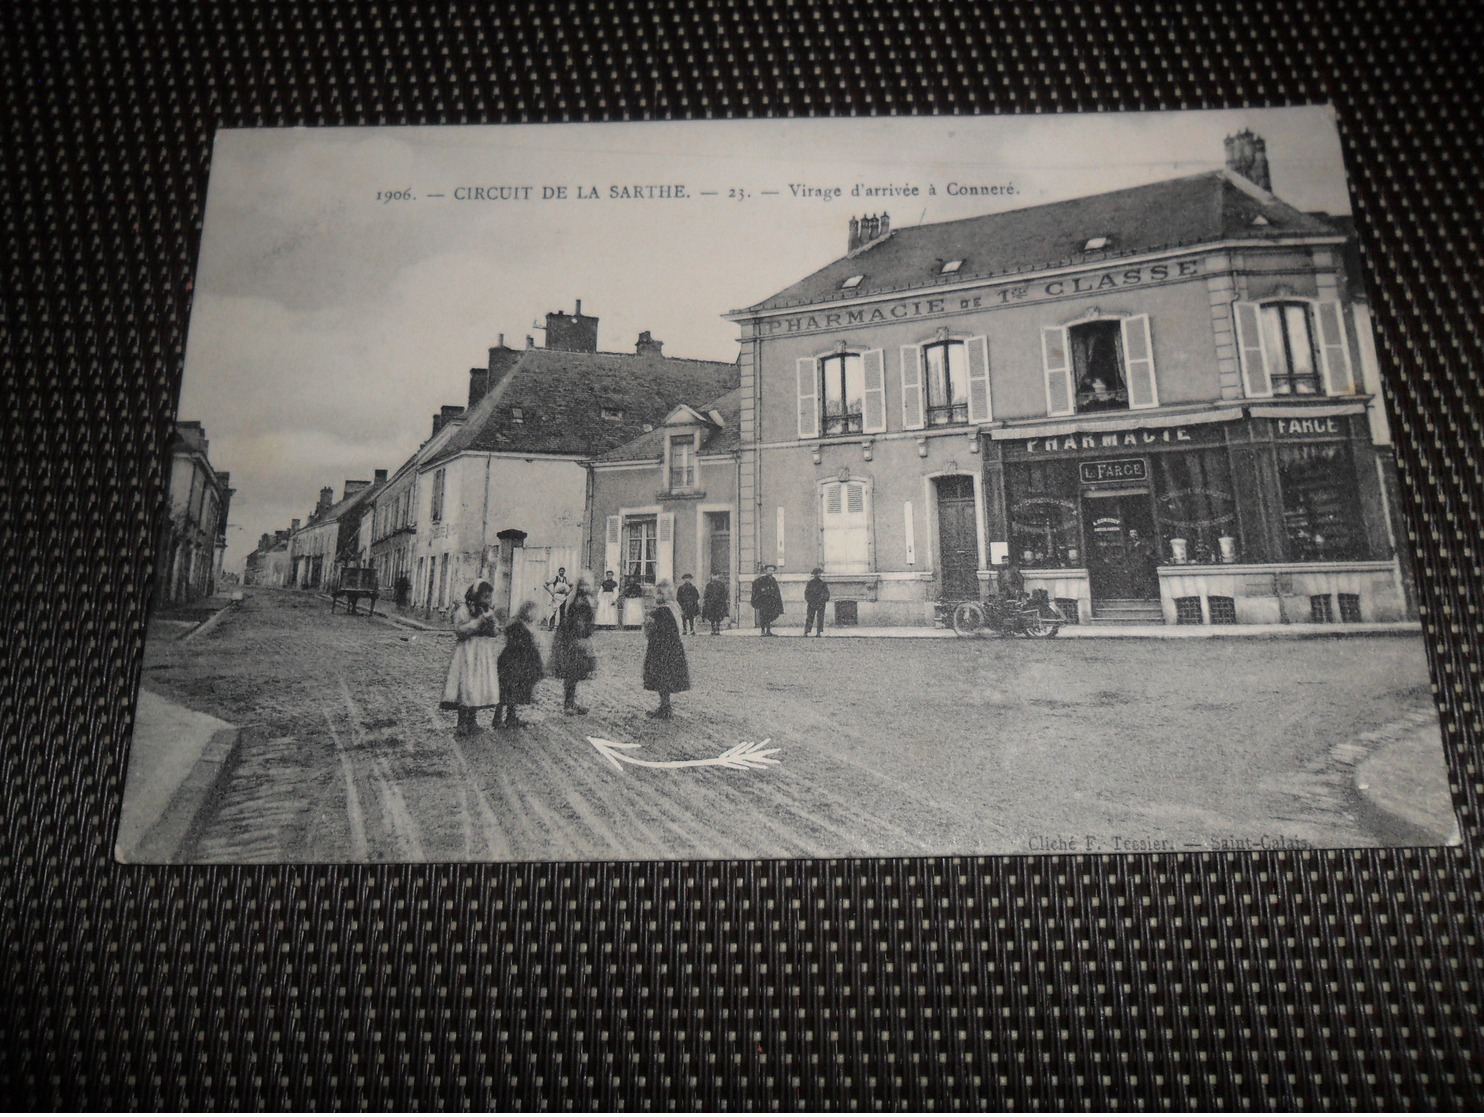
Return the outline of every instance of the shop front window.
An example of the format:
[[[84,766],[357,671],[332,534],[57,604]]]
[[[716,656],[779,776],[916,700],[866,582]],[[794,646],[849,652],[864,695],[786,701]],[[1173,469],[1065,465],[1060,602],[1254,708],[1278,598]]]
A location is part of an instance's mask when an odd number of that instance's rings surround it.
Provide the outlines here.
[[[1010,554],[1020,565],[1041,568],[1079,567],[1086,562],[1080,551],[1079,482],[1076,461],[1047,461],[1009,464],[1006,468],[1006,482],[1010,524]]]
[[[1089,412],[1129,408],[1129,396],[1125,379],[1122,328],[1120,321],[1096,321],[1073,326],[1068,329],[1076,394],[1076,411]]]
[[[1160,560],[1169,564],[1236,562],[1240,553],[1236,507],[1227,455],[1223,448],[1157,455],[1153,457],[1160,541]]]
[[[1298,561],[1341,561],[1365,558],[1365,547],[1355,475],[1346,443],[1317,443],[1278,447],[1278,466],[1283,508],[1283,519],[1289,558]]]
[[[860,433],[863,428],[865,385],[865,374],[862,356],[858,354],[839,354],[821,359],[822,397],[824,404],[824,434],[829,435]]]

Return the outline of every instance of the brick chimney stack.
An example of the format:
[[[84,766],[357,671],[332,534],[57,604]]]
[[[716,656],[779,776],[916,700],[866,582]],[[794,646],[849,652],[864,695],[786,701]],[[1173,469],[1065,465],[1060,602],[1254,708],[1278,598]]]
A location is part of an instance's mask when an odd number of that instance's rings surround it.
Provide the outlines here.
[[[317,517],[326,510],[334,503],[332,486],[325,486],[320,490],[318,502],[313,515]]]
[[[385,469],[375,469],[373,475],[373,484],[382,484],[386,482],[389,472]]]
[[[432,418],[432,429],[430,437],[435,436],[452,420],[463,415],[465,410],[461,405],[443,405],[438,413],[434,414]]]
[[[889,214],[883,213],[879,215],[869,215],[858,219],[853,216],[850,221],[847,253],[853,253],[887,236],[890,231],[890,221]]]
[[[662,356],[663,342],[653,338],[650,331],[642,331],[638,337],[635,349],[636,355]]]
[[[1271,192],[1270,172],[1266,152],[1265,140],[1245,128],[1234,136],[1225,137],[1226,165],[1228,169],[1240,175],[1266,191]]]
[[[570,315],[559,312],[546,314],[546,349],[573,352],[597,352],[598,317],[583,315],[581,300],[576,300],[574,312]]]

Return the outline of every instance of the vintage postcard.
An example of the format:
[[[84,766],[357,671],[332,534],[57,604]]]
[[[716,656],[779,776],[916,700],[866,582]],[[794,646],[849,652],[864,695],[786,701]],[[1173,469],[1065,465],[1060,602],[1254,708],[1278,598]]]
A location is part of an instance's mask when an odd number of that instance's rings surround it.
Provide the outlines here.
[[[220,131],[216,139],[117,855],[128,862],[588,861],[1151,853],[1441,844],[1458,841],[1368,303],[1333,113],[1307,108],[1123,115]]]

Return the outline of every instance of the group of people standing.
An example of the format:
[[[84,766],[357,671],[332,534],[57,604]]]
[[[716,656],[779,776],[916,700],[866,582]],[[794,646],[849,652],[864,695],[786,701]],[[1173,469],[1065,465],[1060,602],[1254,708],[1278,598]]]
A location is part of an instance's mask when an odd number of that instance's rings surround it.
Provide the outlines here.
[[[761,574],[753,581],[750,604],[757,613],[762,637],[776,636],[772,625],[784,614],[781,590],[774,573],[776,566],[765,565]],[[804,633],[808,637],[812,627],[818,637],[823,637],[825,608],[832,595],[823,577],[824,571],[822,567],[812,569],[810,580],[805,584],[804,595],[806,610]]]
[[[518,707],[533,704],[536,685],[547,672],[531,628],[538,609],[534,602],[524,602],[512,617],[493,605],[494,587],[482,578],[470,585],[453,615],[455,646],[440,707],[457,711],[456,735],[466,736],[479,733],[478,711],[495,710],[492,727],[522,728]],[[585,571],[549,617],[553,630],[550,652],[550,675],[563,681],[563,708],[566,715],[579,716],[589,712],[577,702],[577,684],[594,676],[598,662],[591,637],[597,624],[597,607],[592,574]],[[686,621],[677,593],[667,580],[655,585],[655,605],[643,623],[648,641],[642,671],[643,687],[659,694],[659,706],[648,716],[666,719],[672,716],[671,695],[690,689],[688,666],[680,634]]]

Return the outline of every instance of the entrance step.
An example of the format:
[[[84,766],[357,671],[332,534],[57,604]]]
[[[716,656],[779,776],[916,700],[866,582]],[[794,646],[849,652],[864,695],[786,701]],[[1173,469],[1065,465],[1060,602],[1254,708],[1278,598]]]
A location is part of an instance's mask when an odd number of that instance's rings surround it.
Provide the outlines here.
[[[1097,624],[1164,624],[1164,619],[1160,599],[1109,599],[1095,600],[1092,604],[1092,615],[1088,623]]]

